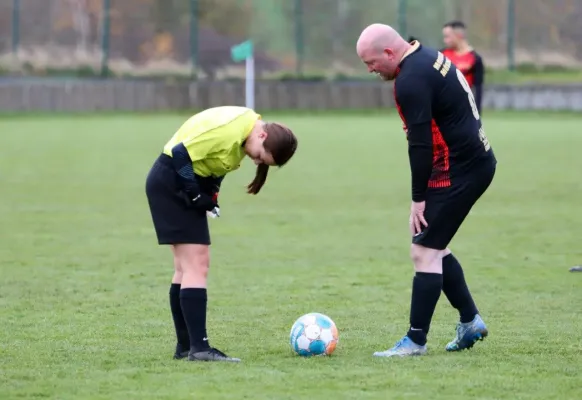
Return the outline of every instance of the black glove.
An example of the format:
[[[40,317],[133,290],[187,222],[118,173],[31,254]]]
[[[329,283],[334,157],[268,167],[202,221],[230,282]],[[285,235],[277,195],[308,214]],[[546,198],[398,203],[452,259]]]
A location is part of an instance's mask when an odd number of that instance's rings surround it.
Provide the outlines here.
[[[210,195],[203,193],[201,193],[195,197],[191,201],[191,207],[203,211],[212,211],[217,205],[216,201]]]
[[[184,201],[188,208],[196,209],[203,212],[207,211],[211,211],[217,206],[216,202],[212,197],[207,194],[203,193],[193,196],[185,192],[181,191],[179,195]]]

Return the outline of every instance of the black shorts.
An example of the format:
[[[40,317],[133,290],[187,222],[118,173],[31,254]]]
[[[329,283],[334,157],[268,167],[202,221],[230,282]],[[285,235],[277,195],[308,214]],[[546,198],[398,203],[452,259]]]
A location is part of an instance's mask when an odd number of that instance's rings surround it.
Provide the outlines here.
[[[496,168],[494,163],[488,163],[465,176],[461,179],[454,180],[451,186],[447,188],[429,189],[427,193],[425,211],[424,215],[428,225],[423,231],[412,239],[412,243],[433,249],[442,250],[446,249],[474,205],[491,184]]]
[[[210,245],[210,238],[208,222],[206,213],[188,207],[178,176],[173,166],[171,157],[162,154],[154,163],[146,179],[146,193],[153,222],[159,245],[184,244],[195,244]]]

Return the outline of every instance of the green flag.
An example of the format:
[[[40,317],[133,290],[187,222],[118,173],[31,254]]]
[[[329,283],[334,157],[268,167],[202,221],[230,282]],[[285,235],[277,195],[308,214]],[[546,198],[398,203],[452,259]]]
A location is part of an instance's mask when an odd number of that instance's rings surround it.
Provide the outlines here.
[[[252,40],[248,40],[241,43],[231,48],[231,56],[233,61],[238,62],[243,61],[253,56],[253,44]]]

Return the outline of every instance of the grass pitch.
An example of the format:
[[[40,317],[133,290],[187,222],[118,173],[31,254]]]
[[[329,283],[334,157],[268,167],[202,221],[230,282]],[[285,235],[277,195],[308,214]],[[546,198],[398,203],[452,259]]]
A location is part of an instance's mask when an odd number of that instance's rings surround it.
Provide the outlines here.
[[[249,162],[225,179],[221,196],[222,218],[210,221],[213,240],[209,295],[209,333],[212,344],[244,361],[238,365],[188,363],[171,359],[174,340],[167,295],[173,267],[169,249],[157,246],[144,194],[144,180],[150,166],[184,116],[15,117],[0,120],[0,324],[0,399],[9,399],[267,399],[582,399],[580,376],[582,365],[582,275],[569,273],[568,267],[582,263],[582,150],[581,117],[562,114],[515,114],[486,112],[486,131],[499,160],[497,178],[450,245],[462,264],[491,336],[470,351],[448,355],[443,346],[453,337],[457,315],[442,295],[429,338],[429,355],[422,358],[389,360],[371,358],[373,352],[391,346],[406,332],[413,272],[408,257],[409,171],[405,137],[396,114],[344,115],[267,115],[293,126],[300,140],[298,153],[288,166],[272,172],[262,194],[255,197],[244,194],[244,185],[252,179],[253,167]],[[287,340],[294,319],[312,310],[330,315],[340,330],[340,343],[332,358],[303,359],[292,355]]]

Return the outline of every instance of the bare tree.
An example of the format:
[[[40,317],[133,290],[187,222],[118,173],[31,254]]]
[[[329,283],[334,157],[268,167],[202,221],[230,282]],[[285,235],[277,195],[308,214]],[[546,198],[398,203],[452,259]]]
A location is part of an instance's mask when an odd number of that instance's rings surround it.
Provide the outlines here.
[[[334,61],[338,61],[342,59],[344,50],[343,45],[345,32],[345,28],[349,14],[350,10],[350,6],[348,0],[337,0],[335,16],[335,22],[332,27],[333,31],[332,42],[332,53]]]
[[[89,53],[90,27],[90,15],[87,0],[66,0],[72,16],[73,27],[77,34],[77,44],[76,42],[77,52],[85,54]]]

